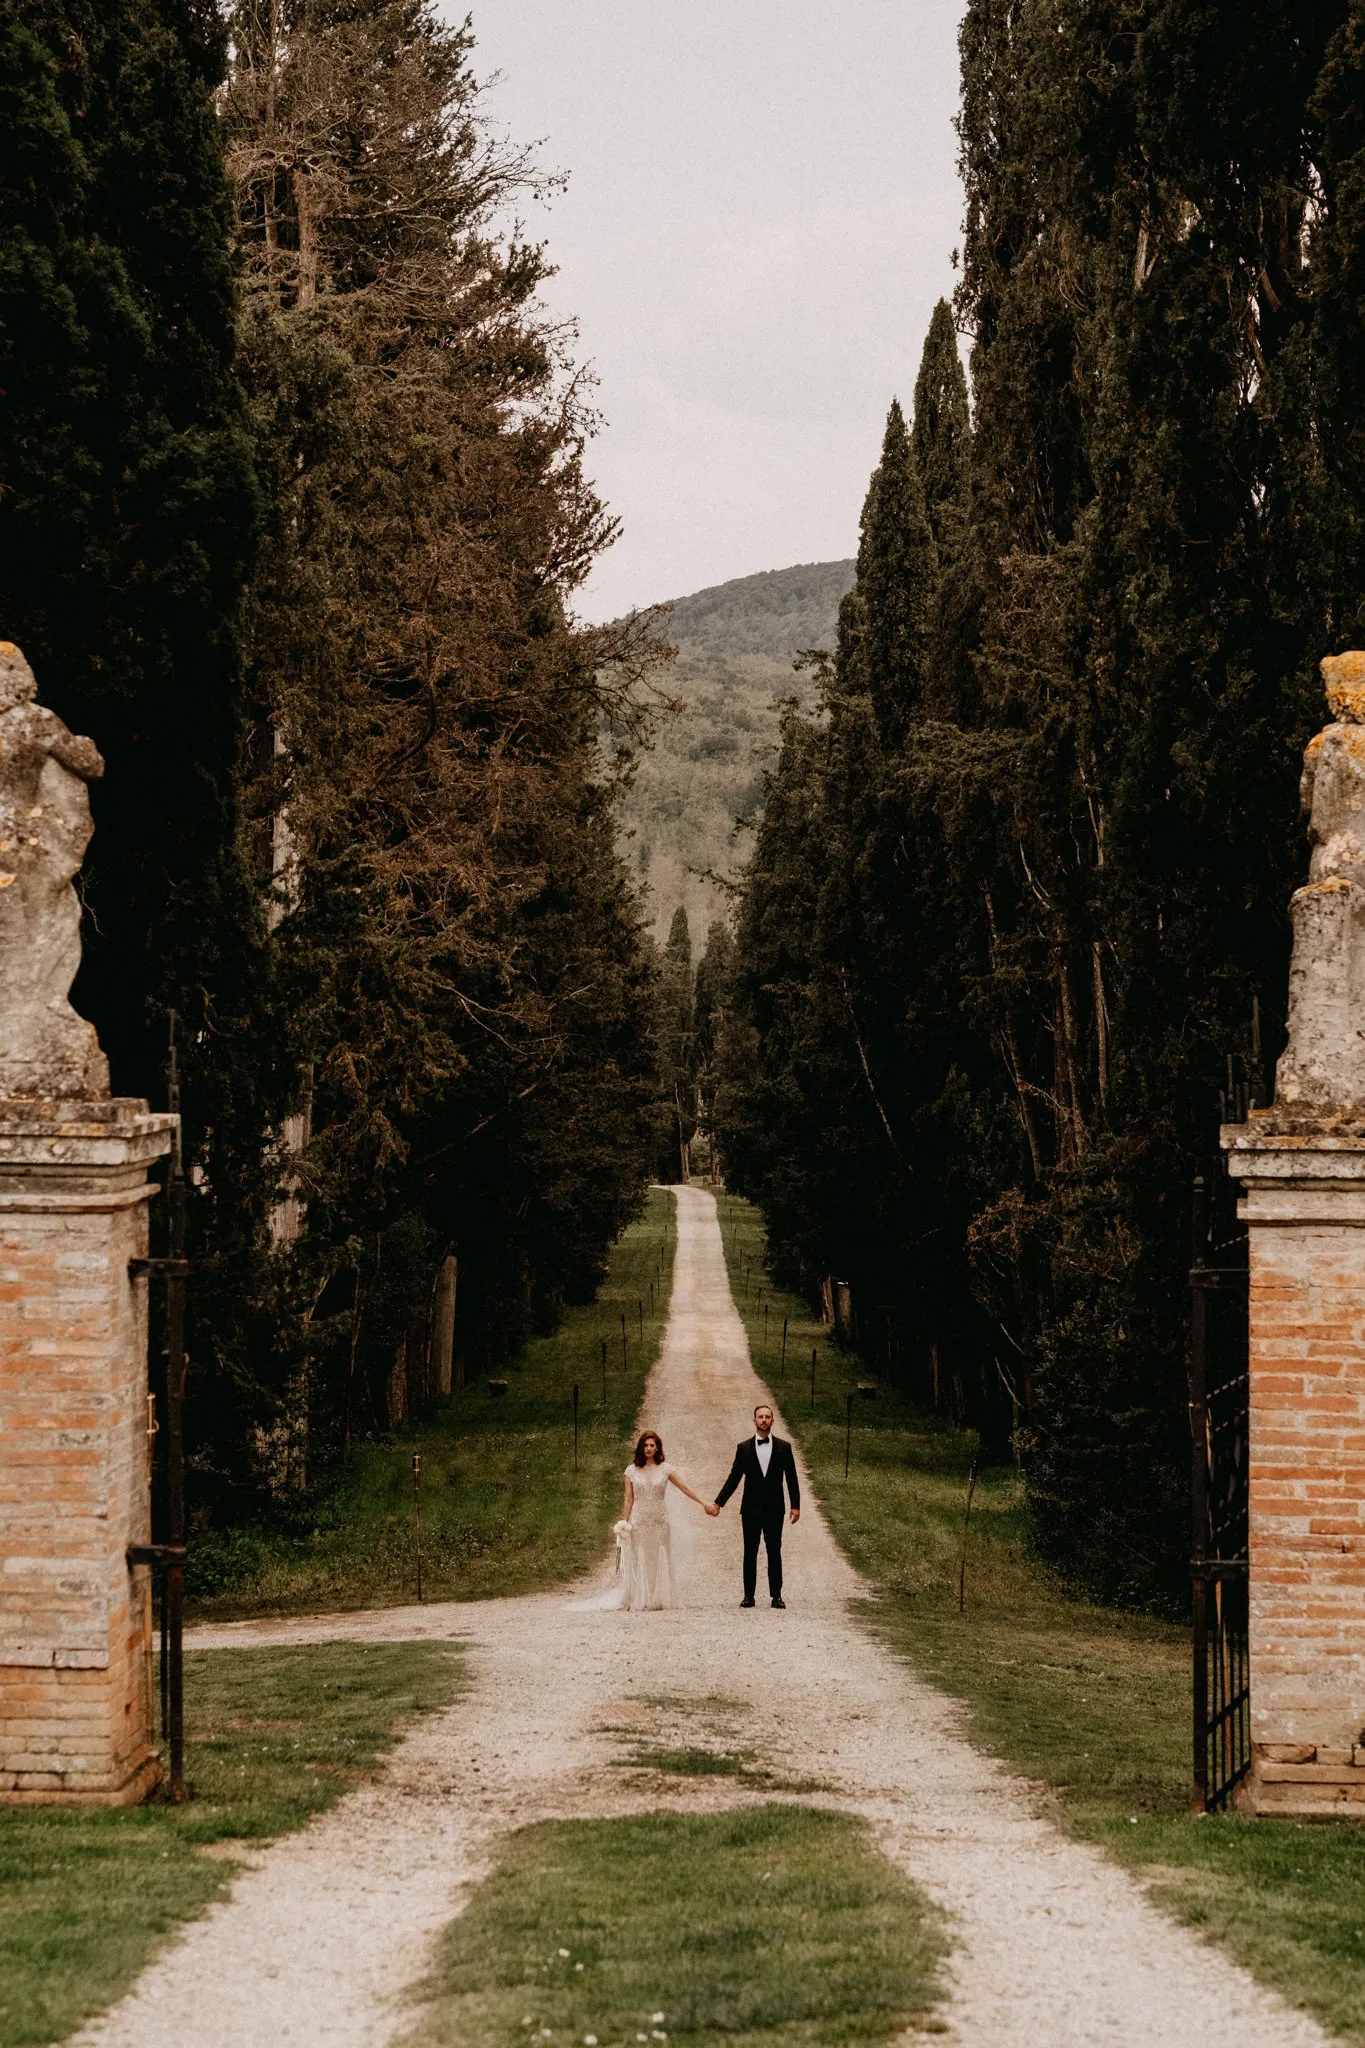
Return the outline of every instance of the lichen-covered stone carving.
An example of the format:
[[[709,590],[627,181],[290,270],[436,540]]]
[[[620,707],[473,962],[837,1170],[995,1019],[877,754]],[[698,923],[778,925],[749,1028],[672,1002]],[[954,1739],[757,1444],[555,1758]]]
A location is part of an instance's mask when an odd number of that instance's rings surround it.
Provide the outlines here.
[[[109,1071],[93,1026],[78,1016],[67,998],[81,958],[79,905],[72,885],[92,833],[87,783],[103,774],[103,759],[91,739],[74,736],[55,713],[35,703],[35,678],[17,645],[0,643],[0,1097],[91,1098],[109,1095]]]
[[[1300,789],[1312,847],[1309,882],[1291,900],[1294,940],[1290,979],[1288,1043],[1276,1070],[1276,1106],[1318,1116],[1365,1118],[1365,652],[1355,651],[1325,659],[1321,666],[1333,721],[1308,744]]]

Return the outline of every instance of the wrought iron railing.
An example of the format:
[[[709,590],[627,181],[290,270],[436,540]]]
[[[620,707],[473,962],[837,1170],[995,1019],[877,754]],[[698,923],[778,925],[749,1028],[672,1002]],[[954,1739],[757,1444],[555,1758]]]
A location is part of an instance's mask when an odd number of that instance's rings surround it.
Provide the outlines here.
[[[1250,1678],[1248,1644],[1248,1272],[1246,1230],[1236,1217],[1235,1190],[1222,1157],[1195,1177],[1190,1339],[1190,1411],[1192,1434],[1193,1796],[1197,1811],[1223,1808],[1250,1766]]]

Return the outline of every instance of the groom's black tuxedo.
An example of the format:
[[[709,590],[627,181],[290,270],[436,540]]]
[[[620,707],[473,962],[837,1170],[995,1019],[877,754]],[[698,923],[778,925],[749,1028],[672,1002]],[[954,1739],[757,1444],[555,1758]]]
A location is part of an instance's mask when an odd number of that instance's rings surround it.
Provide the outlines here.
[[[741,1517],[744,1541],[743,1585],[746,1600],[752,1601],[756,1589],[758,1548],[761,1538],[766,1549],[770,1595],[779,1600],[782,1589],[781,1545],[785,1514],[784,1483],[792,1509],[800,1508],[800,1487],[790,1443],[771,1436],[772,1451],[765,1476],[760,1463],[754,1436],[738,1444],[730,1473],[715,1500],[722,1508],[742,1482]]]

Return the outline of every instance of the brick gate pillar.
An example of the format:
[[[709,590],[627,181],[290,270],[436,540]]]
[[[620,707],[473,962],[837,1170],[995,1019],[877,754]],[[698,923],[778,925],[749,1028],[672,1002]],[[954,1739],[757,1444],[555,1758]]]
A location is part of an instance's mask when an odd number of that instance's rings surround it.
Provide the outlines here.
[[[147,1253],[150,1164],[169,1150],[173,1119],[134,1099],[81,1101],[0,1100],[0,1803],[120,1804],[140,1799],[160,1774],[153,1748],[149,1574],[127,1566],[127,1546],[148,1541],[147,1282],[129,1278],[129,1261]]]
[[[1249,1555],[1252,1767],[1243,1802],[1263,1814],[1365,1814],[1365,1124],[1318,1119],[1276,1107],[1222,1132],[1231,1174],[1245,1189],[1240,1208],[1250,1234]]]

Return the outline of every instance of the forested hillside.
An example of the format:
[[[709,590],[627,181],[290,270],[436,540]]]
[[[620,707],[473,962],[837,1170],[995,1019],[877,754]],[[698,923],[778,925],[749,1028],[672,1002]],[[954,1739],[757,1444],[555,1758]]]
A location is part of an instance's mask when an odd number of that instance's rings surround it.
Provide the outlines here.
[[[733,877],[749,854],[748,836],[737,824],[752,819],[761,800],[763,774],[776,752],[782,699],[812,700],[811,678],[795,673],[793,659],[803,650],[833,648],[839,602],[853,581],[851,560],[795,567],[741,578],[674,601],[658,627],[678,648],[678,660],[661,681],[678,708],[659,715],[650,747],[641,753],[622,813],[624,857],[648,897],[655,932],[662,943],[680,905],[696,937],[729,908],[729,897],[715,877]]]
[[[1307,868],[1298,794],[1300,750],[1322,716],[1317,659],[1360,639],[1365,588],[1361,368],[1365,360],[1361,15],[1354,5],[1092,6],[971,0],[961,32],[966,233],[955,305],[934,312],[909,419],[894,402],[863,514],[855,587],[841,608],[826,720],[787,716],[743,898],[716,1117],[731,1183],[761,1202],[778,1263],[809,1290],[827,1273],[851,1282],[860,1342],[1026,1467],[1038,1541],[1070,1578],[1109,1597],[1183,1598],[1188,1442],[1185,1340],[1191,1175],[1214,1148],[1229,1064],[1259,1090],[1284,1033],[1290,895]],[[954,325],[971,337],[971,415]]]

